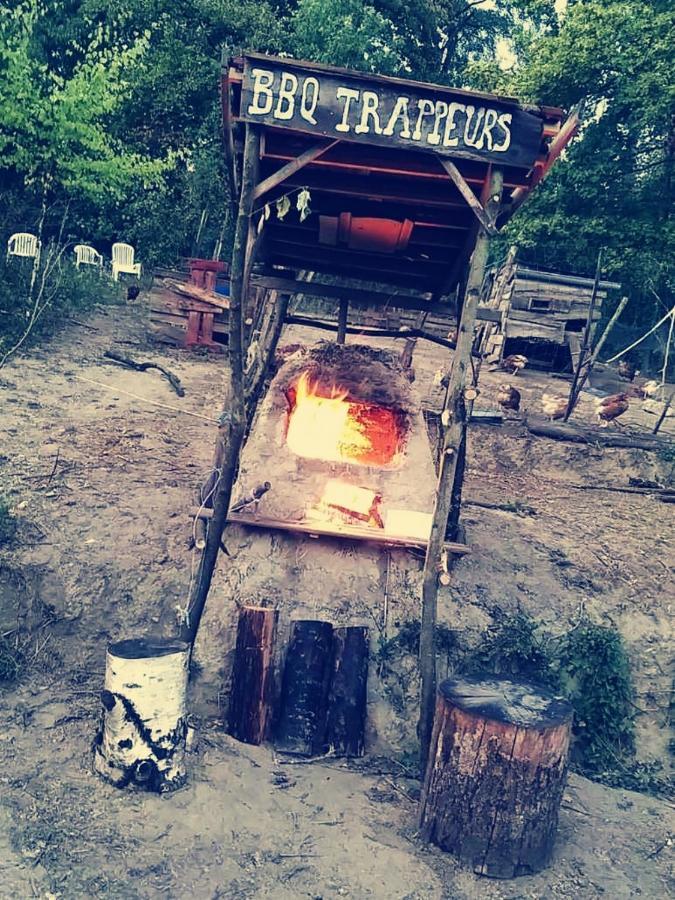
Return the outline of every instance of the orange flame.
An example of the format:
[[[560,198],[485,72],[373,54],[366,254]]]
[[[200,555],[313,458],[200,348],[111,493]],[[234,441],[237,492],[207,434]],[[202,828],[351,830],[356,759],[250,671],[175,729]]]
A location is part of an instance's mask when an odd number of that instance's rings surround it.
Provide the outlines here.
[[[319,384],[312,382],[307,373],[303,373],[296,386],[294,404],[289,415],[287,435],[287,444],[292,451],[305,458],[320,459],[329,462],[347,462],[365,465],[387,465],[393,461],[400,445],[400,431],[398,415],[395,411],[370,404],[347,400],[348,391],[332,385],[328,396],[319,395]]]

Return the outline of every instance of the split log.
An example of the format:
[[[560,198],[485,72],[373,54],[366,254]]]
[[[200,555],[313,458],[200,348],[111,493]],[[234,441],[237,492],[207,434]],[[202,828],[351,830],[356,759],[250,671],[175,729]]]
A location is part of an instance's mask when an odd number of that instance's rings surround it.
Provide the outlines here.
[[[96,740],[93,769],[103,778],[118,787],[124,787],[132,783],[147,791],[168,792],[181,786],[186,781],[185,749],[187,729],[186,700],[189,660],[189,644],[178,640],[149,637],[125,640],[110,645],[107,650],[105,683],[101,696],[103,707],[102,728]]]
[[[674,440],[663,436],[620,433],[598,428],[584,427],[568,423],[554,423],[547,420],[529,419],[526,423],[530,433],[539,436],[550,438],[556,440],[618,448],[640,449],[654,451],[674,446]]]
[[[282,682],[279,716],[276,729],[275,747],[284,752],[307,756],[313,756],[323,751],[329,681],[331,672],[331,659],[332,627],[330,623],[312,620],[300,620],[293,623],[293,630],[286,657]]]
[[[420,830],[424,839],[457,856],[478,874],[507,878],[536,872],[547,865],[553,849],[561,801],[566,779],[572,710],[568,702],[539,687],[491,677],[445,680],[439,687],[432,740],[420,808]]]
[[[265,739],[269,718],[272,681],[273,653],[278,614],[276,609],[242,607],[239,612],[237,638],[228,717],[228,733],[241,742],[258,745]]]
[[[331,681],[328,700],[328,709],[324,747],[326,751],[332,750],[339,757],[363,757],[365,745],[365,728],[367,708],[367,684],[369,644],[367,627],[336,627],[333,632],[333,642],[331,658]]]

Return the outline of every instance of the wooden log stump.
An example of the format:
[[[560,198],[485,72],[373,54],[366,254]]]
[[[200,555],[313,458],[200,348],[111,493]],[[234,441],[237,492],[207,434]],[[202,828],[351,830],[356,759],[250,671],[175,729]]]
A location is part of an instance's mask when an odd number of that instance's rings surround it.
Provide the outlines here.
[[[103,707],[102,726],[95,743],[94,768],[97,773],[116,786],[124,787],[132,783],[146,791],[167,792],[181,786],[186,780],[185,749],[187,731],[186,702],[190,645],[179,640],[149,637],[119,641],[110,645],[107,649],[105,683],[101,696]]]
[[[238,740],[257,745],[265,739],[269,718],[272,681],[273,653],[278,613],[275,609],[243,607],[239,612],[237,636],[228,719],[228,732]]]
[[[293,630],[286,657],[283,676],[279,713],[276,730],[275,747],[284,752],[307,756],[315,755],[323,752],[327,702],[331,665],[332,624],[326,622],[310,620],[298,620],[293,623]]]
[[[351,757],[363,757],[365,745],[365,729],[367,706],[367,684],[369,644],[367,627],[341,627],[334,629],[331,658],[331,675],[324,746],[325,751],[332,750],[336,756]]]
[[[480,874],[505,878],[537,872],[548,864],[554,843],[561,800],[566,779],[572,709],[568,702],[539,687],[489,676],[485,678],[448,679],[439,686],[432,739],[420,807],[420,831],[423,838],[454,854]]]

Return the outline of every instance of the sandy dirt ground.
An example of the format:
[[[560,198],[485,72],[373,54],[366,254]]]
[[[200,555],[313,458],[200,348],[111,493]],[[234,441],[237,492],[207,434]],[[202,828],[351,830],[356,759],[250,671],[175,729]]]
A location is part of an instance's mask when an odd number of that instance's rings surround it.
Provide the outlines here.
[[[186,788],[162,798],[112,789],[90,774],[106,641],[150,631],[170,631],[186,599],[196,560],[188,546],[194,487],[210,470],[216,420],[228,387],[225,360],[148,344],[146,307],[141,304],[98,311],[0,372],[0,475],[19,519],[18,538],[0,554],[0,627],[4,633],[20,625],[34,631],[33,666],[20,687],[0,693],[0,897],[225,898],[514,898],[666,897],[671,863],[672,808],[662,800],[603,787],[572,775],[565,797],[554,864],[546,872],[507,883],[479,879],[415,837],[415,800],[419,787],[404,765],[415,744],[410,705],[392,703],[391,690],[373,673],[369,686],[369,754],[359,767],[328,761],[293,765],[276,759],[271,748],[240,745],[222,731],[237,601],[275,602],[281,610],[282,636],[292,616],[324,615],[337,624],[365,623],[389,633],[416,614],[421,562],[409,554],[241,528],[229,529],[197,647],[200,670],[191,696],[199,738]],[[666,759],[674,552],[672,508],[650,497],[572,488],[626,482],[629,476],[664,480],[671,465],[649,453],[564,444],[529,436],[520,421],[472,430],[464,521],[472,553],[456,567],[452,583],[439,597],[439,618],[464,641],[476,642],[497,611],[524,610],[552,627],[569,627],[582,611],[620,628],[629,648],[637,688],[639,756]],[[102,360],[106,349],[161,362],[182,377],[187,396],[178,399],[158,372],[135,373]],[[426,397],[444,351],[419,345],[416,387]],[[535,412],[542,389],[557,390],[543,375],[527,370],[516,378],[525,406]],[[489,408],[500,374],[483,371],[478,407]],[[528,516],[471,504],[517,502],[531,508]],[[624,419],[646,427],[655,420],[634,407]],[[581,417],[592,415],[591,395],[584,398]],[[388,596],[388,619],[383,621],[383,594]]]

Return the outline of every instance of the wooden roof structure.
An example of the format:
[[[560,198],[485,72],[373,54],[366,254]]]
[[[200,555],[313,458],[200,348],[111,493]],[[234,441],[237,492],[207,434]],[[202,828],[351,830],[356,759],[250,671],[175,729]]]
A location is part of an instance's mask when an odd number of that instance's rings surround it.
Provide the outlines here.
[[[427,308],[411,298],[436,301],[452,292],[460,281],[481,226],[491,233],[504,224],[544,175],[578,129],[577,115],[566,118],[563,109],[522,104],[513,98],[367,74],[306,62],[249,53],[229,61],[223,72],[224,121],[234,197],[239,195],[244,123],[260,130],[259,172],[253,200],[253,220],[263,215],[266,205],[271,213],[265,223],[255,258],[273,288],[304,270],[348,279],[383,285],[382,297],[408,296],[408,306]],[[504,176],[497,223],[487,222],[484,211],[492,170],[498,167]],[[298,191],[309,189],[311,214],[302,222],[294,206]],[[286,194],[292,202],[292,210],[280,220],[275,214],[274,202]]]

